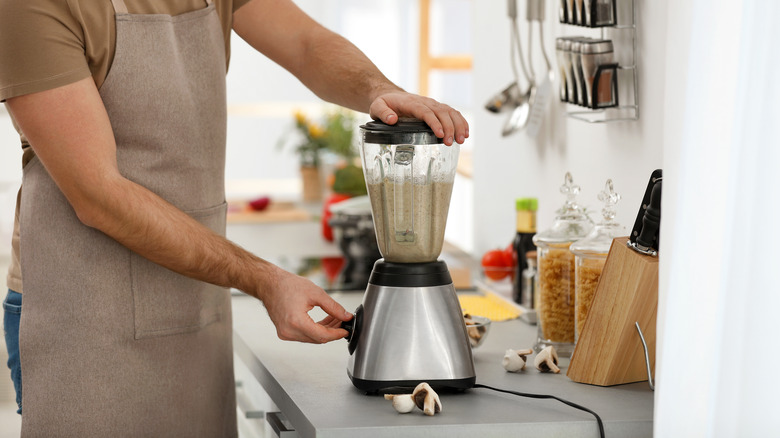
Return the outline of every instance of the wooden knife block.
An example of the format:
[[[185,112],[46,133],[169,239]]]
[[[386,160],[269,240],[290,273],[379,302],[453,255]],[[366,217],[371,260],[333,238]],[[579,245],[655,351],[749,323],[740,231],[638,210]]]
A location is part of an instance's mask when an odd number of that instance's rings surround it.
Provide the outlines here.
[[[613,240],[593,301],[568,368],[567,376],[574,381],[602,386],[608,386],[647,380],[647,370],[643,346],[635,325],[638,321],[648,347],[651,369],[654,370],[655,360],[656,321],[658,298],[658,258],[638,253],[626,245],[629,237],[621,237]]]

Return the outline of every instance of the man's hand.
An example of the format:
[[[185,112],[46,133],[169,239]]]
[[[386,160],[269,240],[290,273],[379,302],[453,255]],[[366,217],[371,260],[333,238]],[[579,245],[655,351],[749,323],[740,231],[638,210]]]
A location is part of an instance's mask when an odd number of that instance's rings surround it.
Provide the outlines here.
[[[340,328],[342,321],[349,321],[353,316],[321,289],[308,280],[278,268],[274,274],[274,281],[267,282],[268,287],[259,293],[259,297],[264,303],[269,315],[277,330],[278,337],[283,340],[313,343],[325,343],[346,337],[348,333],[345,329]],[[319,307],[329,315],[317,323],[307,314],[315,307]]]
[[[425,121],[431,128],[436,136],[443,139],[445,144],[450,146],[455,142],[462,144],[469,135],[469,127],[467,122],[460,112],[445,104],[440,103],[433,99],[401,91],[392,91],[380,95],[373,101],[370,107],[370,116],[375,119],[391,125],[396,123],[400,117],[413,117]]]

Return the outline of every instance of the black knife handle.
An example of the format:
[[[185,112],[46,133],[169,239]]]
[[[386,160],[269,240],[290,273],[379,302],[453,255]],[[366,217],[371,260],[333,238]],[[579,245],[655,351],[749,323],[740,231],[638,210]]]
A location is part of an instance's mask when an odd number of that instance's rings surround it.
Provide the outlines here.
[[[636,239],[636,243],[644,247],[658,250],[659,242],[659,234],[661,214],[661,201],[662,181],[660,180],[653,185],[650,201],[645,211],[642,221],[642,228],[640,233]]]

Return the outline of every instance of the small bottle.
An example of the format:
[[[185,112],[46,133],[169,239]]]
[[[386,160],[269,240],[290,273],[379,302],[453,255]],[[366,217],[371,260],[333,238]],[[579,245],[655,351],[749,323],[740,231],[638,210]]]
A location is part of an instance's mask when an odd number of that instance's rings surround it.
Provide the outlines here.
[[[538,351],[547,346],[553,345],[560,356],[567,357],[573,352],[575,331],[575,287],[574,256],[570,250],[571,244],[587,235],[593,227],[592,221],[575,200],[581,188],[574,184],[571,174],[567,172],[564,183],[559,190],[567,199],[550,228],[537,234],[533,240],[537,247],[537,279],[536,283],[538,300],[536,304],[538,334],[534,349]]]
[[[582,331],[594,298],[605,263],[614,238],[628,235],[627,230],[614,220],[616,213],[615,205],[620,199],[620,195],[614,191],[612,180],[608,179],[602,192],[598,194],[598,199],[604,203],[602,211],[603,220],[595,226],[591,232],[584,238],[572,244],[570,248],[575,257],[575,344],[579,338]]]
[[[533,237],[536,232],[536,212],[538,208],[538,200],[535,198],[521,198],[516,200],[516,212],[517,216],[516,227],[516,234],[513,243],[513,254],[516,261],[514,266],[512,294],[513,300],[517,303],[527,307],[529,303],[523,300],[524,292],[523,273],[528,267],[528,262],[525,254],[536,249],[533,241]]]

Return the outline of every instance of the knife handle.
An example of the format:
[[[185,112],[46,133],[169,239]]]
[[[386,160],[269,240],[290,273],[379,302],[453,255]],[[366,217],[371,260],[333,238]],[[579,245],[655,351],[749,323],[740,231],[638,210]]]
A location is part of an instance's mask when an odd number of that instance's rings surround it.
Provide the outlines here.
[[[658,180],[654,185],[652,190],[649,204],[646,209],[642,221],[642,230],[636,239],[636,243],[645,247],[658,250],[659,242],[659,233],[661,213],[661,201],[662,181]]]

